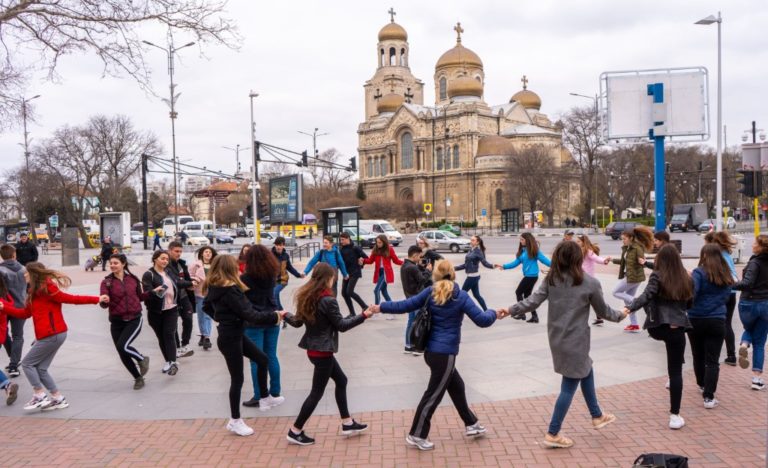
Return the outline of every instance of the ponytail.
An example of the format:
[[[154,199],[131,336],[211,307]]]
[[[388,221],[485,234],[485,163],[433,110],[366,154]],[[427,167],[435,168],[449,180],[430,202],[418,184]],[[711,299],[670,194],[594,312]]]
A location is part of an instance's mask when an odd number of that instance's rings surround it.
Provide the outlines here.
[[[453,266],[449,260],[440,260],[435,265],[432,276],[434,284],[432,294],[433,301],[438,305],[444,305],[449,301],[453,293],[455,277],[455,271]]]

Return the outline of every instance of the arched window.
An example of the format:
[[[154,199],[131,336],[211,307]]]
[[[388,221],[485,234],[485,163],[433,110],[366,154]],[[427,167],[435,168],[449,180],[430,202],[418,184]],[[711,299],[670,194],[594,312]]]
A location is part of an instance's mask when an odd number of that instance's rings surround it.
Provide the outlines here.
[[[401,169],[413,169],[413,147],[412,134],[409,132],[405,132],[401,137]]]
[[[393,46],[389,50],[389,64],[393,66],[397,65],[396,50]]]
[[[445,77],[444,76],[439,78],[439,92],[440,100],[445,100],[447,97],[447,81]]]
[[[373,176],[373,159],[372,157],[368,157],[367,160],[367,177],[369,177],[369,178]]]
[[[382,157],[380,160],[380,171],[382,176],[385,176],[387,173],[387,167],[386,158]]]
[[[503,198],[503,194],[502,189],[497,189],[495,192],[495,209],[497,210],[501,210],[502,208]]]
[[[374,161],[374,177],[377,177],[381,175],[380,170],[380,162],[379,164],[380,158],[376,158]]]
[[[400,65],[403,66],[407,66],[407,60],[406,49],[404,48],[402,48],[400,52]]]
[[[441,171],[439,170],[443,170],[443,151],[442,147],[438,147],[436,153],[436,170]]]
[[[384,48],[380,49],[380,66],[385,66],[386,64],[385,50],[383,49]]]
[[[452,168],[451,149],[450,145],[446,145],[446,147],[444,155],[445,160],[444,165],[446,170],[450,170]]]
[[[453,150],[453,168],[457,170],[460,166],[460,160],[459,145],[454,145]]]

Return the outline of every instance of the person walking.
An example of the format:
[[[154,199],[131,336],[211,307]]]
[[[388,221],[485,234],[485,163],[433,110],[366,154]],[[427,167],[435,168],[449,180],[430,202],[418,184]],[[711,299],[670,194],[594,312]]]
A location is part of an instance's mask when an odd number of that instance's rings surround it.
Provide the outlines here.
[[[650,274],[645,291],[624,309],[625,315],[644,307],[646,311],[646,318],[643,328],[647,330],[652,339],[665,342],[666,350],[670,404],[669,427],[674,430],[682,428],[686,423],[680,413],[683,385],[682,369],[686,344],[685,331],[692,329],[686,311],[691,305],[694,293],[692,280],[682,263],[682,259],[673,245],[662,246],[656,255],[654,272]]]
[[[8,318],[4,310],[5,306],[14,307],[14,300],[10,293],[4,278],[1,274],[0,277],[0,345],[4,345],[7,339],[8,329],[7,331],[8,322]],[[6,404],[11,405],[17,400],[19,386],[15,383],[12,383],[9,377],[0,370],[0,389],[4,390],[6,397]]]
[[[31,262],[26,265],[29,282],[29,290],[25,308],[21,309],[2,303],[2,307],[6,314],[18,318],[32,318],[34,326],[36,341],[21,361],[21,365],[25,375],[33,389],[33,397],[24,407],[25,411],[39,409],[46,411],[67,408],[69,404],[58,388],[48,370],[56,354],[67,338],[67,327],[62,311],[62,304],[88,304],[109,303],[109,297],[105,295],[99,296],[84,296],[68,294],[61,289],[71,286],[71,279],[62,273],[46,268],[41,262]],[[48,389],[48,395],[44,392]]]
[[[582,267],[583,271],[590,276],[595,277],[595,265],[599,264],[606,265],[610,262],[611,258],[609,257],[599,257],[600,249],[598,245],[592,243],[587,235],[583,234],[576,236],[573,240],[581,247],[583,259]],[[598,316],[594,320],[591,325],[602,325],[605,321]]]
[[[17,308],[23,308],[26,302],[27,294],[27,282],[25,276],[26,269],[17,261],[15,248],[8,244],[3,244],[0,248],[0,257],[2,261],[0,265],[0,274],[12,299],[12,305]],[[8,316],[5,325],[10,325],[10,331],[2,334],[5,340],[4,345],[9,357],[9,363],[5,370],[11,378],[19,377],[20,373],[19,369],[24,341],[24,331],[25,319]]]
[[[111,236],[106,236],[102,241],[100,253],[101,261],[102,271],[106,271],[106,264],[108,263],[109,259],[114,252],[115,247],[112,241]]]
[[[157,249],[158,249],[162,250],[161,241],[161,237],[159,231],[160,230],[155,230],[154,240],[153,247],[153,252]]]
[[[735,281],[727,263],[722,254],[720,247],[714,244],[706,244],[702,247],[698,266],[692,273],[694,288],[693,306],[687,311],[692,328],[687,331],[690,342],[693,359],[693,366],[697,384],[703,391],[704,407],[708,409],[715,408],[719,403],[715,397],[719,376],[719,359],[725,337],[726,304],[731,294],[731,287]]]
[[[423,250],[417,246],[410,246],[408,252],[408,257],[404,262],[400,270],[402,287],[405,295],[407,299],[417,295],[431,283],[431,278],[433,269],[432,265],[427,262],[425,267],[422,262]],[[408,319],[405,330],[405,345],[404,352],[419,356],[424,353],[412,347],[410,337],[410,328],[419,309],[415,309],[412,311],[408,312]]]
[[[210,339],[212,328],[212,318],[207,314],[203,313],[202,306],[204,297],[202,291],[202,287],[209,271],[213,260],[218,255],[214,247],[204,246],[197,251],[197,260],[189,269],[189,274],[192,278],[198,280],[194,288],[195,301],[194,301],[200,335],[198,346],[203,348],[204,351],[209,351],[213,345]]]
[[[250,361],[251,376],[254,390],[254,396],[242,405],[249,407],[258,406],[261,411],[266,411],[283,403],[285,399],[281,394],[280,365],[277,354],[278,339],[280,331],[279,322],[254,323],[246,322],[244,332],[246,337],[257,347],[259,352]],[[275,291],[277,280],[280,270],[280,266],[274,254],[263,245],[258,244],[251,247],[246,256],[246,268],[240,279],[246,287],[245,295],[254,309],[262,313],[274,313],[282,310],[277,304]],[[269,387],[266,388],[267,377],[269,377]],[[262,382],[265,386],[261,387]]]
[[[29,235],[26,231],[19,234],[19,242],[15,243],[15,248],[18,262],[24,266],[29,263],[38,261],[39,253],[37,247],[29,238]]]
[[[348,279],[349,277],[344,261],[337,247],[334,243],[332,236],[328,235],[323,237],[322,248],[316,253],[307,265],[304,271],[304,275],[308,275],[318,263],[325,263],[331,266],[336,272],[336,280],[333,285],[332,289],[334,297],[337,297],[338,292],[338,273],[340,269],[343,279]]]
[[[487,309],[486,303],[480,294],[479,286],[480,278],[479,266],[481,262],[487,268],[492,269],[496,267],[485,259],[485,247],[482,239],[478,236],[472,236],[470,239],[470,250],[465,256],[464,263],[455,267],[455,271],[466,270],[466,277],[461,289],[468,292],[471,291],[473,295],[483,310]]]
[[[376,237],[374,249],[372,249],[371,256],[363,260],[364,264],[373,264],[374,268],[373,283],[375,284],[374,291],[374,301],[376,305],[380,304],[382,294],[386,301],[392,301],[388,291],[388,284],[394,283],[394,270],[392,266],[393,262],[398,265],[402,265],[403,261],[397,257],[394,248],[390,245],[386,235],[381,234]],[[394,319],[395,317],[391,315],[386,319]]]
[[[296,315],[287,314],[283,317],[290,325],[297,328],[304,326],[305,330],[298,347],[306,350],[308,358],[314,367],[311,391],[303,403],[299,413],[287,434],[288,443],[304,446],[314,444],[315,440],[304,433],[304,426],[324,394],[328,381],[333,379],[335,386],[335,398],[341,419],[341,433],[348,436],[358,434],[366,430],[368,426],[357,422],[350,415],[347,403],[347,378],[334,355],[339,349],[339,333],[347,331],[359,325],[372,316],[370,308],[355,316],[345,318],[341,315],[338,303],[331,290],[336,277],[336,270],[328,263],[319,263],[312,271],[311,278],[295,293]]]
[[[635,294],[641,283],[645,281],[645,273],[641,262],[645,255],[646,250],[651,250],[653,243],[653,232],[645,226],[636,226],[635,228],[621,232],[622,245],[622,251],[620,259],[612,259],[613,264],[620,264],[618,277],[619,281],[613,292],[614,297],[623,301],[626,307],[633,302]],[[639,333],[640,328],[634,312],[629,315],[631,323],[624,328],[624,332]]]
[[[738,362],[740,367],[744,369],[750,367],[748,351],[752,346],[752,372],[751,389],[756,390],[764,390],[766,386],[762,377],[764,361],[766,340],[768,336],[768,235],[758,235],[752,245],[752,255],[742,273],[742,279],[731,287],[742,292],[739,301],[739,314],[744,330],[741,337],[738,353]]]
[[[369,307],[365,302],[355,291],[358,280],[362,278],[362,266],[368,257],[361,247],[354,244],[348,232],[342,232],[339,237],[341,246],[340,251],[342,257],[348,274],[348,278],[343,280],[342,285],[342,296],[349,310],[349,315],[353,316],[356,315],[353,304],[353,300],[364,310]]]
[[[169,253],[160,249],[152,254],[152,266],[142,275],[142,285],[144,291],[153,291],[145,300],[148,321],[156,336],[165,362],[162,372],[174,377],[178,371],[177,350],[175,339],[178,323],[178,298],[181,293],[176,283],[176,276],[169,272],[167,267],[170,261]]]
[[[544,281],[534,294],[507,309],[512,317],[535,309],[549,299],[548,330],[548,339],[555,371],[562,376],[561,388],[543,444],[551,448],[567,448],[573,446],[573,441],[560,433],[563,421],[570,407],[576,389],[580,386],[592,419],[592,426],[597,430],[617,420],[613,414],[603,412],[599,405],[595,388],[593,362],[589,355],[591,343],[589,322],[590,306],[604,319],[620,323],[627,315],[606,305],[599,280],[583,273],[581,266],[583,262],[581,250],[575,242],[563,241],[557,245],[552,255],[551,267]]]
[[[548,267],[551,265],[550,259],[541,252],[539,244],[531,233],[523,233],[520,238],[519,245],[515,260],[511,262],[501,265],[495,265],[495,267],[501,270],[513,269],[522,263],[523,277],[515,291],[516,298],[518,302],[530,296],[538,279],[539,273],[539,262]],[[531,311],[531,318],[526,322],[531,323],[539,323],[537,311],[535,309]],[[525,314],[520,314],[514,319],[525,320]]]
[[[280,298],[281,291],[288,285],[289,279],[288,273],[297,278],[305,278],[304,274],[299,272],[293,267],[290,256],[285,249],[285,245],[286,241],[284,237],[277,237],[274,242],[272,249],[272,253],[277,259],[279,266],[279,271],[277,279],[277,283],[274,290],[275,296],[275,300],[278,310],[284,310]]]
[[[428,263],[431,267],[434,271],[435,265],[438,261],[443,260],[443,256],[442,256],[436,252],[426,238],[418,237],[415,245],[422,249],[422,266],[426,267]],[[432,283],[431,276],[427,285],[431,285]]]
[[[736,366],[737,363],[735,341],[735,335],[732,324],[733,317],[736,305],[736,290],[732,289],[731,293],[726,304],[726,312],[725,325],[726,329],[725,336],[726,355],[725,364],[731,366]],[[732,250],[736,245],[736,241],[725,231],[720,231],[716,232],[710,232],[706,234],[704,239],[706,243],[711,243],[717,245],[720,249],[722,255],[729,267],[729,269],[734,278],[734,282],[738,282],[738,276],[736,272],[735,265],[732,255]]]
[[[257,324],[271,324],[277,326],[281,319],[280,314],[273,311],[255,309],[245,296],[247,288],[240,279],[237,259],[229,255],[219,255],[213,259],[209,274],[203,287],[204,303],[203,310],[213,318],[218,324],[217,346],[224,357],[230,376],[229,400],[230,408],[230,419],[225,427],[239,436],[250,436],[254,431],[240,417],[240,396],[244,381],[243,364],[243,357],[260,361],[264,355],[244,334],[246,322]],[[266,408],[266,370],[260,374],[260,385]]]
[[[417,407],[409,433],[406,437],[406,443],[421,450],[433,450],[435,444],[428,439],[431,428],[431,418],[447,391],[465,426],[465,435],[470,437],[481,436],[487,431],[467,403],[464,381],[455,366],[459,348],[462,322],[465,314],[478,326],[483,328],[491,326],[502,314],[493,310],[482,310],[472,301],[467,292],[455,283],[455,269],[449,260],[444,260],[437,263],[432,275],[434,284],[409,299],[396,302],[385,302],[378,306],[372,306],[372,311],[388,314],[406,313],[426,306],[430,313],[432,327],[424,354],[424,361],[430,369],[430,377],[427,387]]]
[[[177,330],[175,336],[178,357],[188,357],[194,355],[194,350],[190,349],[188,345],[190,343],[193,330],[193,317],[195,297],[194,288],[198,283],[198,280],[190,275],[186,262],[181,257],[183,253],[183,244],[177,241],[171,241],[168,247],[169,262],[167,267],[167,271],[173,278],[179,291],[177,299],[179,317],[181,318],[182,324],[182,331],[180,337]]]
[[[134,380],[134,390],[139,390],[145,386],[144,376],[148,372],[150,360],[149,356],[145,356],[133,346],[133,342],[138,336],[143,325],[142,308],[142,301],[146,301],[152,291],[143,291],[141,280],[129,271],[127,257],[123,254],[113,254],[109,260],[110,274],[101,282],[100,293],[109,297],[109,303],[100,302],[101,308],[109,308],[110,334],[121,361]],[[162,291],[162,286],[158,286],[153,292],[158,293]]]

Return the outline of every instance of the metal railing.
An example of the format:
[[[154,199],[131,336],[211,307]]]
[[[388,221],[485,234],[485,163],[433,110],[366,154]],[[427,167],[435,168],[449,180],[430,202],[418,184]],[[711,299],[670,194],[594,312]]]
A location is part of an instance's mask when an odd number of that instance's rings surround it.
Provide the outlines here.
[[[286,250],[291,257],[291,262],[301,261],[305,258],[310,258],[314,256],[317,251],[321,248],[319,242],[310,242],[301,245],[289,250],[287,248]]]

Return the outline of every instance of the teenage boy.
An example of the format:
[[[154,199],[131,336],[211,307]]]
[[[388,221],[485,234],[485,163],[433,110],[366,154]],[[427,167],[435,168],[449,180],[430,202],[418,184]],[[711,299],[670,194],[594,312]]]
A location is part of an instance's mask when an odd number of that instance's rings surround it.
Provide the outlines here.
[[[0,246],[0,257],[2,261],[0,265],[0,272],[16,308],[24,308],[26,299],[27,283],[25,277],[25,267],[17,261],[16,250],[12,245],[6,244]],[[10,362],[6,369],[9,376],[14,378],[20,375],[18,367],[20,363],[24,339],[23,335],[25,319],[13,318],[9,316],[8,319],[10,323],[9,332],[4,344],[10,358]]]
[[[170,261],[167,267],[168,273],[174,275],[180,293],[178,298],[179,314],[182,321],[182,332],[180,341],[177,331],[176,339],[178,351],[177,352],[178,357],[186,357],[194,355],[194,351],[188,347],[192,335],[193,327],[193,321],[192,317],[193,311],[194,292],[193,288],[197,283],[196,279],[191,278],[186,262],[181,258],[183,251],[183,244],[177,241],[173,241],[169,243],[168,250]]]

